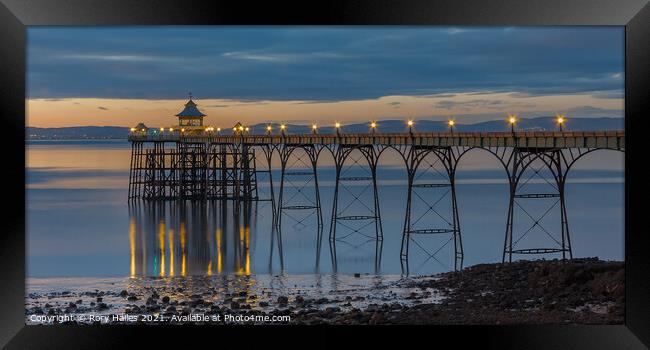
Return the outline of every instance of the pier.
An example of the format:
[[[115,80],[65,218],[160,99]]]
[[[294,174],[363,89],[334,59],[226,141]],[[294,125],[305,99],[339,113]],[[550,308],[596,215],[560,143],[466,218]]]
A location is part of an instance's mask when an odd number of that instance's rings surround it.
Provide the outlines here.
[[[237,203],[256,201],[271,201],[274,228],[281,234],[284,217],[301,226],[308,218],[315,217],[318,235],[318,257],[324,224],[318,173],[319,160],[326,155],[333,159],[335,174],[329,233],[331,246],[352,236],[358,236],[377,243],[377,257],[381,256],[383,233],[377,177],[377,167],[382,156],[390,151],[399,155],[406,171],[407,191],[400,255],[404,270],[408,271],[409,251],[414,244],[433,260],[444,246],[453,246],[453,264],[455,269],[461,269],[464,257],[460,218],[456,193],[456,173],[460,160],[471,152],[486,152],[502,165],[508,179],[509,197],[502,261],[512,262],[513,255],[559,254],[562,259],[573,258],[568,217],[565,202],[565,186],[567,177],[574,164],[585,155],[598,150],[625,151],[625,131],[566,131],[562,129],[567,117],[557,115],[558,131],[516,131],[517,116],[508,115],[509,132],[454,132],[455,121],[449,120],[447,132],[417,133],[412,120],[407,121],[408,133],[378,133],[376,120],[369,124],[370,133],[343,133],[338,121],[332,134],[319,134],[317,126],[312,124],[312,134],[291,135],[282,123],[279,134],[273,134],[270,124],[263,135],[251,134],[249,128],[237,122],[228,136],[219,128],[204,125],[204,115],[190,96],[183,110],[177,114],[179,124],[168,128],[149,128],[142,123],[131,129],[128,139],[132,145],[128,200],[231,200]],[[549,240],[544,245],[527,246],[522,239],[535,229],[539,231]],[[420,237],[444,236],[441,245],[432,249],[419,242]],[[279,159],[280,185],[276,196],[273,179],[273,158]],[[534,178],[548,185],[545,191],[531,190],[529,184]],[[260,174],[268,183],[269,190],[266,196],[259,194]],[[537,204],[548,208],[540,215],[534,215],[529,208]],[[554,213],[557,218],[556,227],[548,228],[543,223]],[[362,197],[363,193],[370,193],[371,199]],[[335,248],[332,263],[336,265]]]
[[[572,167],[581,157],[598,150],[625,151],[625,131],[559,132],[470,132],[333,134],[329,135],[311,134],[249,135],[242,132],[231,135],[218,135],[210,131],[185,135],[181,132],[150,134],[135,131],[129,137],[132,147],[129,199],[165,200],[229,200],[244,201],[271,200],[276,224],[281,230],[282,218],[299,211],[316,215],[319,228],[324,224],[317,175],[318,160],[327,152],[332,158],[336,169],[335,188],[329,234],[331,242],[351,234],[365,234],[377,240],[383,237],[377,185],[377,164],[386,150],[392,149],[402,157],[408,176],[406,210],[402,235],[401,259],[407,262],[411,244],[420,235],[448,235],[454,246],[456,269],[462,266],[463,254],[461,224],[455,192],[455,175],[459,161],[469,152],[487,152],[502,164],[509,182],[509,208],[506,214],[506,230],[503,249],[503,261],[511,261],[515,254],[560,254],[562,258],[572,258],[569,224],[565,203],[565,185],[567,176]],[[540,223],[541,218],[530,217],[524,206],[536,201],[549,201],[548,215],[553,209],[559,213],[560,233],[548,233],[550,245],[542,247],[519,247],[519,240],[534,227],[547,231]],[[341,208],[339,198],[350,183],[362,184],[369,187],[374,199],[371,203],[363,203],[352,195],[351,204]],[[527,192],[523,187],[535,175],[553,186],[553,191],[542,193]],[[276,199],[272,175],[272,160],[275,156],[280,162],[280,187]],[[272,196],[260,198],[258,186],[258,173],[265,173]],[[367,176],[350,177],[342,175],[345,168],[354,167],[367,169]],[[450,217],[441,218],[435,207],[440,205],[444,200],[450,208]],[[529,220],[532,224],[528,230],[514,232],[516,220]],[[347,215],[355,207],[366,209],[366,214]],[[374,233],[364,233],[350,223],[357,222]],[[423,179],[434,169],[438,178],[429,182]],[[417,205],[424,206],[424,214],[413,217]],[[521,209],[523,215],[516,216],[515,209]],[[299,194],[287,192],[297,189],[301,190]]]

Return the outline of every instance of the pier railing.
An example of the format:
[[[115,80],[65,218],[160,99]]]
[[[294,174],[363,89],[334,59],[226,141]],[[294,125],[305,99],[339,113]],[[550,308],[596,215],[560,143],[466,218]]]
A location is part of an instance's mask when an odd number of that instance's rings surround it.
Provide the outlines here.
[[[545,131],[519,132],[445,132],[419,133],[382,133],[328,134],[245,135],[225,135],[203,134],[199,135],[163,134],[156,135],[135,133],[129,135],[128,140],[132,142],[168,142],[228,144],[239,143],[254,145],[291,144],[355,145],[411,145],[434,146],[500,147],[563,148],[601,148],[624,149],[625,137],[625,132],[621,130],[615,131],[576,131],[554,132]]]

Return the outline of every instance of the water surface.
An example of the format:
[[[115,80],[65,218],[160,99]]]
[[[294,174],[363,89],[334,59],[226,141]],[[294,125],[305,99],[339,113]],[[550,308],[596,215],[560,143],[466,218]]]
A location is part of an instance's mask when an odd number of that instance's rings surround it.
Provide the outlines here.
[[[27,272],[31,278],[112,276],[117,277],[160,277],[234,275],[318,275],[345,274],[398,275],[403,273],[400,250],[404,220],[406,189],[405,172],[396,154],[388,154],[379,162],[379,193],[384,239],[380,245],[374,238],[374,225],[362,228],[337,226],[337,242],[330,245],[329,234],[335,174],[330,161],[324,157],[318,174],[324,226],[321,233],[316,224],[316,216],[296,217],[283,216],[281,234],[272,229],[272,202],[260,202],[236,206],[232,202],[212,201],[204,202],[128,203],[127,193],[130,144],[122,140],[104,141],[40,141],[27,143]],[[623,194],[623,155],[616,152],[605,151],[594,153],[582,159],[571,173],[567,187],[567,205],[574,257],[596,256],[606,260],[623,260],[624,199]],[[464,251],[464,265],[501,261],[508,199],[506,176],[495,160],[478,151],[459,164],[457,192]],[[427,275],[454,269],[452,244],[448,237],[420,237],[410,246],[409,271],[410,275]],[[425,200],[434,202],[441,196],[433,214],[423,202],[414,211],[414,217],[424,215],[420,223],[431,226],[446,225],[450,214],[449,197],[442,193],[421,193]],[[371,203],[372,197],[362,184],[350,187],[341,201],[348,203],[357,195],[364,204]],[[544,231],[535,229],[526,235],[528,247],[552,243]],[[551,234],[557,234],[558,215],[546,215],[542,222]],[[552,203],[541,203],[526,208],[535,217],[542,215]],[[524,233],[533,221],[522,213],[516,231]],[[544,191],[545,181],[533,178],[527,186],[533,191]],[[267,178],[260,177],[260,197],[268,196],[270,192]],[[365,206],[353,203],[347,211],[351,216],[363,212]],[[279,171],[273,171],[275,196],[279,188]],[[363,175],[364,169],[352,167],[348,176]],[[288,187],[295,191],[305,184],[298,181]],[[309,183],[304,191],[314,191]],[[437,252],[432,259],[428,253]]]

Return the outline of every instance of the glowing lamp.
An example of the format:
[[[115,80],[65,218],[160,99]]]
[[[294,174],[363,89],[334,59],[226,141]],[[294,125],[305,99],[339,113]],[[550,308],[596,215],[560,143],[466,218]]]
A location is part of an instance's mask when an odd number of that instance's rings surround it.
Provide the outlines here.
[[[455,124],[455,121],[452,119],[451,118],[448,122],[448,125],[450,129],[450,132],[454,133],[453,132],[453,128]]]
[[[409,133],[412,133],[412,129],[414,124],[414,121],[409,119],[407,122],[408,127],[409,129]]]
[[[514,127],[517,121],[517,119],[516,115],[509,115],[508,119],[508,123],[511,125],[511,132],[515,133],[514,132]]]
[[[559,126],[560,131],[562,131],[563,125],[566,121],[566,120],[565,116],[560,114],[561,115],[557,115],[556,121]]]

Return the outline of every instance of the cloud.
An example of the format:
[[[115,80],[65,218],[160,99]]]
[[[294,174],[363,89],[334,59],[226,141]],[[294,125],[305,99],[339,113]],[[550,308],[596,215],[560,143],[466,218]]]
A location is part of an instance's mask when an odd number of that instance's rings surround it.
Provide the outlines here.
[[[512,104],[502,100],[474,99],[476,100],[462,101],[444,100],[436,103],[434,107],[445,109],[452,109],[456,108],[461,109],[500,109],[512,106]]]
[[[436,98],[451,98],[456,96],[456,94],[439,94],[435,95],[431,95],[427,97]]]
[[[109,110],[109,108],[101,106],[98,106],[98,109],[103,110]]]
[[[624,30],[616,27],[488,27],[480,28],[446,27],[244,27],[28,27],[28,98],[55,98],[78,97],[167,99],[184,97],[188,89],[197,92],[203,98],[241,100],[326,101],[357,100],[400,95],[425,96],[470,93],[516,92],[513,97],[624,91]]]
[[[256,61],[266,63],[288,63],[311,62],[314,60],[346,58],[344,55],[332,52],[319,52],[297,53],[295,52],[291,53],[273,53],[237,52],[225,52],[223,57],[234,59]]]
[[[386,104],[389,105],[395,108],[397,108],[401,107],[402,103],[398,101],[393,101],[395,102],[390,102]]]
[[[600,99],[624,99],[624,92],[622,91],[604,91],[602,92],[597,92],[591,95],[595,98]]]
[[[470,30],[471,29],[463,28],[450,28],[445,31],[449,34],[452,35],[454,35],[469,32]]]

